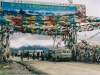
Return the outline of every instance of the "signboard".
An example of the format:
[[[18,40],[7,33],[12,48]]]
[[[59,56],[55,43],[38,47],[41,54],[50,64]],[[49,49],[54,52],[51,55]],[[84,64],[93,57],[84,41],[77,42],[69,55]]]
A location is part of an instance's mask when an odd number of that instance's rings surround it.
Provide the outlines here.
[[[47,13],[50,14],[50,13],[62,15],[69,14],[75,14],[77,11],[77,7],[75,6],[65,6],[55,5],[51,5],[37,4],[29,4],[21,3],[7,2],[2,2],[2,10],[4,10],[9,11],[7,10],[12,11],[19,11],[21,9],[27,13],[28,14],[34,14],[32,15],[37,14],[43,14]]]

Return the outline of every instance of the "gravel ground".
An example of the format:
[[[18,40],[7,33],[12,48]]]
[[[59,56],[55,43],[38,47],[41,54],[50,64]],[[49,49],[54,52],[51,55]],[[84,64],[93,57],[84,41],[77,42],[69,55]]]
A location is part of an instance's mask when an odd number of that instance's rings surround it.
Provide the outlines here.
[[[33,72],[28,71],[27,69],[25,69],[27,68],[15,62],[14,62],[10,64],[6,63],[0,64],[0,75],[35,75],[31,73]]]

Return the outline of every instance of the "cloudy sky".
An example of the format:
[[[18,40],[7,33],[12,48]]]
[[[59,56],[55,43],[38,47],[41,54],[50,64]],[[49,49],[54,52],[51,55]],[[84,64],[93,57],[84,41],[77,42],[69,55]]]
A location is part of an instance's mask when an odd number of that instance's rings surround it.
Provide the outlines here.
[[[24,45],[26,46],[29,45],[41,45],[45,46],[49,45],[53,45],[53,42],[52,37],[40,35],[34,35],[28,34],[16,33],[12,36],[11,37],[10,46],[13,47],[17,47],[15,48],[20,47]],[[76,4],[85,4],[86,6],[86,14],[87,16],[91,16],[100,17],[100,10],[98,9],[100,6],[100,0],[73,0],[73,3]],[[85,38],[85,33],[87,38],[97,33],[98,32],[100,32],[100,30],[94,30],[96,31],[84,32],[79,33],[77,34],[81,36],[78,36],[78,39],[82,39]],[[69,0],[29,0],[27,1],[33,1],[44,2],[48,2],[61,3],[59,4],[63,3],[66,3],[67,5],[68,1]],[[100,35],[98,35],[93,38],[89,40],[96,41],[100,41],[99,36],[100,38]],[[15,1],[13,0],[5,0],[8,1]],[[26,0],[22,0],[23,2]],[[62,44],[63,46],[63,43]]]

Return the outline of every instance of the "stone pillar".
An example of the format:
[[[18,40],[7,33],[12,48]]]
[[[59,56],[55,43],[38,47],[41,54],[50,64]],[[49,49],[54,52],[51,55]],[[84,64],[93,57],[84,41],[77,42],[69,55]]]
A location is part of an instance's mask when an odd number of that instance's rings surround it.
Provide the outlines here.
[[[0,25],[1,29],[0,38],[0,60],[3,61],[7,61],[7,58],[10,56],[8,56],[10,52],[10,46],[9,48],[10,41],[9,43],[9,38],[10,32],[9,34],[10,29],[6,28],[4,28],[4,25]],[[4,59],[3,60],[3,58],[4,58]]]

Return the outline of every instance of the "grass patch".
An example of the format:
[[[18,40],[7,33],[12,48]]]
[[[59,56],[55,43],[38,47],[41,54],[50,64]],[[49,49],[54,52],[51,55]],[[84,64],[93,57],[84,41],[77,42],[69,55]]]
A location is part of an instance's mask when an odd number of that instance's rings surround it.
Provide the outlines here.
[[[4,68],[4,66],[9,66],[9,64],[7,63],[0,63],[0,75],[11,75],[15,74],[10,71],[12,69]]]

